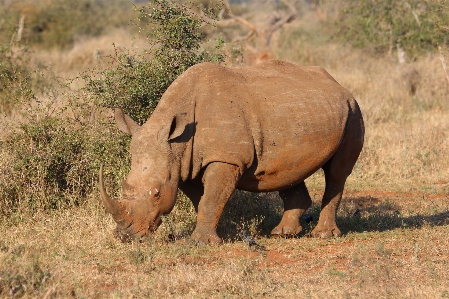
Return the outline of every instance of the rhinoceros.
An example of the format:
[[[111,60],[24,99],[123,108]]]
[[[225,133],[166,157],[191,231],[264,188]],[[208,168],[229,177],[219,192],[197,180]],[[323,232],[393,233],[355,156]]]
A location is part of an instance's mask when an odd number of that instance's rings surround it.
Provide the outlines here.
[[[270,61],[255,66],[236,68],[227,67],[211,63],[202,63],[191,67],[176,79],[162,96],[156,108],[144,125],[140,126],[120,109],[115,109],[115,117],[118,127],[123,131],[133,135],[130,146],[131,160],[131,170],[123,184],[121,200],[114,200],[106,192],[103,181],[103,167],[99,174],[99,188],[104,205],[117,224],[115,235],[122,240],[145,237],[154,231],[161,223],[161,216],[169,213],[175,205],[178,188],[191,200],[197,213],[197,225],[191,236],[196,242],[219,243],[223,240],[216,233],[217,224],[227,202],[235,189],[257,192],[278,191],[285,207],[281,221],[270,233],[274,236],[293,236],[301,232],[300,217],[312,204],[304,180],[319,169],[323,169],[326,183],[318,223],[312,232],[313,236],[327,238],[341,234],[336,222],[336,216],[346,180],[350,174],[362,149],[364,138],[364,121],[359,107],[353,96],[322,68],[313,66],[303,67],[280,61]]]

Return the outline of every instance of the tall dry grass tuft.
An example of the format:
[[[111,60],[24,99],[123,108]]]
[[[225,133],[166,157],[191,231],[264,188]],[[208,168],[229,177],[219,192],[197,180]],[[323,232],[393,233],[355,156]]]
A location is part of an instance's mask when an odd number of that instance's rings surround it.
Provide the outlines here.
[[[343,86],[347,86],[354,94],[360,103],[366,122],[366,145],[359,161],[360,172],[364,174],[360,178],[366,181],[376,180],[382,187],[394,186],[413,189],[418,188],[432,189],[434,184],[440,181],[449,181],[449,162],[445,157],[449,151],[449,140],[447,134],[449,127],[449,104],[447,100],[449,89],[439,69],[437,55],[432,55],[404,66],[388,59],[376,59],[370,63],[353,64],[350,60],[346,64],[353,65],[354,74],[335,69],[330,69],[331,73]],[[411,72],[415,73],[412,92],[409,76]]]

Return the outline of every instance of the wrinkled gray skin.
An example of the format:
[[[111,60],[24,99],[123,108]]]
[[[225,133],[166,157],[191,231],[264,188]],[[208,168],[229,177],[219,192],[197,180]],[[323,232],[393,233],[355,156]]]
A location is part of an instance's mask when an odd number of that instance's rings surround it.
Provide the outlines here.
[[[298,234],[302,229],[299,222],[301,215],[312,205],[304,180],[320,168],[324,169],[326,185],[319,220],[312,234],[318,237],[327,238],[341,234],[336,222],[336,214],[342,195],[345,183],[362,149],[364,136],[364,123],[359,106],[350,93],[342,87],[321,67],[302,67],[279,61],[270,61],[253,67],[229,68],[209,63],[200,64],[192,67],[175,80],[162,97],[157,107],[147,122],[141,128],[118,108],[115,112],[117,124],[124,132],[132,134],[130,151],[132,155],[131,171],[123,184],[123,199],[116,201],[109,197],[103,185],[102,168],[100,172],[100,187],[103,203],[117,223],[116,235],[123,240],[144,237],[155,230],[161,223],[161,216],[170,212],[175,204],[178,187],[190,198],[197,212],[197,224],[192,236],[194,240],[206,243],[220,243],[221,239],[216,232],[216,226],[225,205],[235,189],[257,192],[278,191],[284,203],[284,212],[281,222],[272,231],[272,235],[292,236]]]

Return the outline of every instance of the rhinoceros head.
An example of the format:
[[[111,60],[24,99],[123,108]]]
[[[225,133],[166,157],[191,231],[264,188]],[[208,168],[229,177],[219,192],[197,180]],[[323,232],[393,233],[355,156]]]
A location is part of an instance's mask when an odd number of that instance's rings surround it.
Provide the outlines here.
[[[177,190],[180,178],[180,165],[179,158],[173,153],[169,141],[179,136],[183,133],[185,126],[174,118],[172,122],[161,126],[140,126],[133,121],[118,108],[115,113],[117,123],[120,129],[133,135],[130,149],[132,157],[131,170],[122,186],[122,197],[119,201],[112,199],[106,192],[103,181],[103,167],[100,168],[99,183],[101,196],[105,207],[117,223],[117,227],[114,235],[123,241],[144,237],[153,232],[161,223],[161,216],[170,212],[174,206],[176,200]]]

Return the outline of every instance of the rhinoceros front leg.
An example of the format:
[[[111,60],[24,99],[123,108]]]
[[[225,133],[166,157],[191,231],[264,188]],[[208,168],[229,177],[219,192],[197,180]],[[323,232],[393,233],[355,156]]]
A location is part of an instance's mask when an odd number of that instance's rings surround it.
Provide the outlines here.
[[[230,164],[216,162],[208,165],[203,176],[204,193],[199,202],[196,227],[191,237],[196,241],[204,243],[220,243],[222,242],[221,238],[217,236],[216,229],[217,225],[225,205],[231,196],[235,189],[237,182],[240,177],[238,167]]]
[[[271,232],[271,236],[293,236],[299,233],[302,229],[299,220],[303,213],[310,207],[312,202],[306,186],[304,182],[303,182],[293,187],[279,192],[279,194],[282,199],[284,203],[284,211],[282,219],[278,226],[275,227]]]

